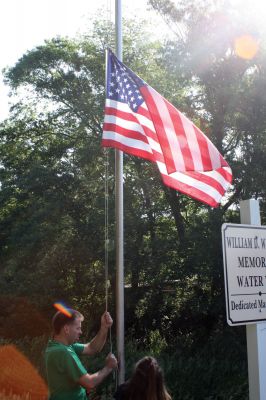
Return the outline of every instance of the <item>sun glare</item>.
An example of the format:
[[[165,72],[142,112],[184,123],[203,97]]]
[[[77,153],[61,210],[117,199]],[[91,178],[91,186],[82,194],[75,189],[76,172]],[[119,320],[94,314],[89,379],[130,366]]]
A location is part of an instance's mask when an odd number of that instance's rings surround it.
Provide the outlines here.
[[[265,27],[266,11],[266,0],[230,0],[232,4],[237,11],[243,18],[243,27],[240,23],[239,29],[240,33],[239,36],[235,37],[234,44],[234,49],[236,55],[243,59],[250,60],[254,58],[258,54],[260,47],[261,40],[266,33]]]
[[[256,54],[257,54],[259,47],[258,39],[257,41],[253,36],[249,35],[242,35],[242,36],[235,38],[234,45],[235,52],[239,57],[244,59],[249,60],[253,59]]]

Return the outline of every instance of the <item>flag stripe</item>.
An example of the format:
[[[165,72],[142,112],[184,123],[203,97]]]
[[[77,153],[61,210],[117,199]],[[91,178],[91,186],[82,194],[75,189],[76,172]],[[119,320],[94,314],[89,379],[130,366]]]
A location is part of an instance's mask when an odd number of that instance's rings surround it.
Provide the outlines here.
[[[167,175],[162,175],[162,179],[165,185],[166,185],[178,191],[191,197],[196,200],[200,201],[212,207],[217,207],[220,201],[219,197],[214,198],[212,194],[208,191],[206,191],[200,190],[176,179],[174,179]]]
[[[218,192],[222,195],[224,194],[224,188],[221,183],[218,176],[215,175],[214,171],[211,171],[209,174],[205,172],[190,171],[192,172],[188,172],[184,173],[184,174],[189,176],[194,179],[199,181],[212,187]]]
[[[164,163],[164,159],[155,133],[150,130],[150,124],[146,117],[138,114],[133,116],[124,110],[130,110],[128,106],[123,105],[122,112],[114,107],[120,107],[121,103],[117,102],[112,102],[112,107],[105,107],[105,116],[103,128],[103,138],[102,145],[106,147],[115,147],[115,142],[122,144],[116,147],[124,151],[154,162],[157,160]],[[141,120],[146,124],[142,126],[131,121],[137,121]],[[135,139],[136,142],[126,140],[126,138]],[[130,115],[129,122],[125,119]],[[148,110],[143,109],[143,115]],[[150,150],[148,150],[148,143],[150,146]],[[131,146],[134,151],[130,151]],[[142,141],[145,144],[141,144]]]
[[[231,170],[227,163],[207,136],[170,103],[158,93],[139,78],[109,51],[109,61],[107,85],[107,95],[104,120],[102,145],[108,147],[114,147],[128,153],[156,163],[163,181],[166,185],[205,203],[213,207],[218,206],[221,199],[232,180]]]
[[[188,146],[190,150],[195,170],[203,170],[203,165],[202,160],[201,153],[195,130],[193,125],[185,115],[178,111],[179,116],[184,130],[186,133],[186,135]]]
[[[114,131],[126,137],[142,141],[148,144],[148,142],[147,137],[142,134],[138,129],[134,130],[134,124],[130,124],[127,129],[127,127],[125,127],[122,120],[116,117],[110,117],[112,118],[107,118],[106,121],[103,126],[104,131],[109,131],[114,132]]]
[[[194,176],[189,173],[176,172],[172,174],[168,175],[164,164],[157,162],[157,165],[161,173],[166,180],[171,183],[172,187],[178,190],[179,184],[182,184],[183,190],[185,187],[190,190],[190,193],[195,193],[195,195],[199,191],[206,193],[213,198],[217,202],[221,198],[221,194],[217,188],[213,186],[211,181],[205,183],[203,180],[199,180],[197,176]],[[174,187],[176,181],[177,186]]]
[[[232,172],[230,167],[228,166],[224,167],[223,167],[219,169],[219,174],[224,178],[225,182],[226,182],[226,181],[231,183],[232,181]]]
[[[167,106],[172,120],[176,137],[178,137],[179,143],[180,141],[180,146],[184,160],[185,168],[185,170],[189,171],[190,170],[195,170],[195,167],[188,140],[187,132],[186,132],[182,123],[182,119],[180,117],[180,113],[168,102],[167,101]]]
[[[160,159],[162,158],[161,148],[158,142],[155,132],[151,131],[150,128],[137,122],[135,123],[130,120],[129,123],[126,119],[128,113],[123,112],[124,118],[119,118],[116,116],[120,115],[120,110],[111,109],[116,111],[114,111],[114,115],[110,115],[110,110],[107,106],[108,112],[105,116],[103,130],[106,134],[109,130],[112,132],[116,131],[121,134],[125,136],[135,138],[139,140],[143,140],[144,143],[149,143],[153,151],[161,154]],[[144,117],[139,118],[139,117],[135,120],[142,119],[146,124],[146,118]]]
[[[153,123],[148,117],[149,113],[146,107],[141,106],[139,109],[137,114],[130,109],[127,104],[108,100],[110,101],[106,101],[105,114],[105,121],[108,115],[113,115],[125,120],[126,121],[130,121],[138,123],[142,126],[142,124],[146,126],[145,134],[152,138],[154,140],[158,142],[158,140]],[[137,131],[141,132],[141,128]]]
[[[146,103],[152,119],[159,142],[161,146],[167,167],[168,173],[178,170],[184,171],[185,169],[183,157],[175,132],[172,120],[164,100],[160,95],[156,94],[158,93],[150,88],[144,87],[141,89],[141,93],[146,97]],[[171,150],[175,148],[176,156],[174,157]]]
[[[199,147],[201,156],[203,169],[201,170],[212,170],[212,163],[211,163],[209,151],[207,142],[206,137],[200,134],[201,131],[193,124],[192,125],[195,132]]]
[[[138,148],[132,147],[129,142],[124,142],[122,138],[120,142],[117,141],[118,138],[115,134],[114,139],[111,139],[111,135],[108,135],[108,139],[107,140],[103,134],[102,144],[103,147],[109,147],[116,148],[122,151],[135,156],[140,157],[149,161],[153,162],[154,160],[153,161],[154,155],[142,149]]]

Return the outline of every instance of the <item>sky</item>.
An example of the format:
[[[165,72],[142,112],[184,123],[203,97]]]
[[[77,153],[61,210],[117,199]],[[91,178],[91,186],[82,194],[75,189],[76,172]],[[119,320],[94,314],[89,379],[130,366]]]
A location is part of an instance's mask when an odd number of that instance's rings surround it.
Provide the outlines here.
[[[8,93],[9,89],[3,83],[3,77],[1,72],[3,68],[14,65],[25,52],[34,48],[39,45],[43,44],[45,39],[50,39],[59,35],[64,36],[74,36],[78,33],[86,32],[91,23],[91,20],[99,15],[103,18],[107,18],[111,17],[114,21],[115,4],[115,0],[2,0],[0,7],[0,100],[0,121],[8,116]],[[146,13],[147,9],[147,0],[121,0],[123,16],[128,17],[146,17],[152,21],[152,25],[155,26],[162,20],[153,12]],[[266,0],[228,0],[240,7],[251,5],[250,9],[256,17],[258,23],[265,25],[266,11]],[[163,25],[163,23],[157,31],[161,35]]]
[[[30,50],[39,45],[43,44],[45,39],[50,39],[59,35],[64,36],[75,36],[75,34],[86,32],[92,18],[99,14],[99,9],[102,9],[100,16],[114,19],[115,4],[115,0],[5,0],[1,2],[0,23],[0,71],[5,67],[14,65],[19,58],[28,50]],[[123,15],[127,17],[135,15],[141,17],[147,8],[147,0],[121,0]],[[0,74],[0,121],[8,116],[8,93],[9,89],[3,83],[3,77],[1,72]]]

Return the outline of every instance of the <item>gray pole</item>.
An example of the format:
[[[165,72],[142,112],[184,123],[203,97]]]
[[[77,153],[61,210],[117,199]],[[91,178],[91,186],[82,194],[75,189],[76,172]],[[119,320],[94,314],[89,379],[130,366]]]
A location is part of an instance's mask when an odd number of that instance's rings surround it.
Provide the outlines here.
[[[124,242],[123,209],[123,152],[119,150],[115,150],[115,168],[116,190],[116,325],[117,347],[119,365],[118,382],[120,384],[124,382],[125,378],[125,366],[124,343],[124,248],[123,250]],[[115,16],[116,34],[116,54],[118,59],[122,61],[122,23],[121,0],[116,0]]]
[[[249,388],[249,400],[266,400],[266,381],[265,377],[266,369],[266,322],[261,323],[246,325],[247,348],[248,362]],[[260,210],[258,200],[252,199],[240,201],[240,219],[242,224],[261,225]]]

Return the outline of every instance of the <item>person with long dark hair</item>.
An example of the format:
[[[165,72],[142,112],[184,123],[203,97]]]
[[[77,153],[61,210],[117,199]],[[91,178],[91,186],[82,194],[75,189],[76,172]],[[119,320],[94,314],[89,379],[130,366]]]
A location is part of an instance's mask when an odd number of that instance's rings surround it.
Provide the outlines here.
[[[164,381],[163,372],[156,359],[150,356],[146,356],[139,361],[136,365],[133,373],[131,378],[126,382],[118,387],[117,391],[114,395],[114,399],[119,400],[171,400],[171,397],[168,392],[165,385]]]

